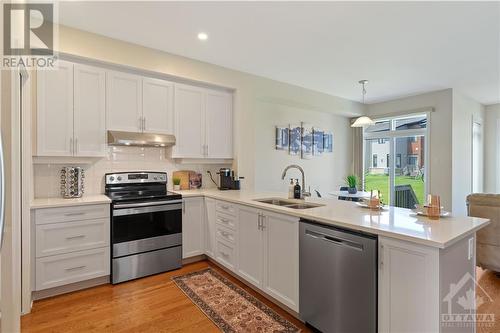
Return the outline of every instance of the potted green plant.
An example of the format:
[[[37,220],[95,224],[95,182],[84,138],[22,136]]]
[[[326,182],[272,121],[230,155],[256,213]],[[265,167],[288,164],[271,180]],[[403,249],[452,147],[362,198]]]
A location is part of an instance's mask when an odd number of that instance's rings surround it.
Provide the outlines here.
[[[355,175],[348,175],[346,178],[346,182],[348,186],[348,193],[351,194],[355,194],[357,193],[358,177]]]
[[[173,188],[174,190],[178,190],[182,189],[180,187],[181,179],[176,177],[174,178],[173,179]]]

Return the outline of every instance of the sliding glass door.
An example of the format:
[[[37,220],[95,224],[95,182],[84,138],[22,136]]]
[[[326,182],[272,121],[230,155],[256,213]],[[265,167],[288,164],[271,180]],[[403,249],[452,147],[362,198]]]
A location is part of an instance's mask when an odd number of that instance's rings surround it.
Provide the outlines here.
[[[383,202],[397,207],[414,208],[416,204],[423,204],[427,193],[426,184],[427,174],[426,170],[427,142],[427,114],[385,119],[377,121],[375,125],[368,127],[364,130],[364,191],[380,191]]]

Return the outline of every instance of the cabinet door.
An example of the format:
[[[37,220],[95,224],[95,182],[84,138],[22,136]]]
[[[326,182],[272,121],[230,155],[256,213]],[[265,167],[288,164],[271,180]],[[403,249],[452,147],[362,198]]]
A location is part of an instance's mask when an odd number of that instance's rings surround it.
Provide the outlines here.
[[[214,258],[215,235],[216,225],[216,203],[214,199],[209,198],[205,198],[205,224],[204,222],[205,228],[205,254],[213,258]]]
[[[206,153],[208,158],[233,158],[232,149],[233,126],[232,109],[232,94],[210,90],[206,90]]]
[[[73,63],[58,60],[58,70],[41,70],[37,72],[37,156],[72,156],[73,152]]]
[[[185,85],[175,84],[175,108],[174,108],[175,122],[176,144],[173,149],[173,158],[203,158],[205,151],[204,145],[205,131],[205,121],[204,102],[205,98],[203,89]]]
[[[407,242],[379,237],[379,263],[378,316],[379,332],[440,332],[439,305],[440,301],[439,292],[439,254],[438,249],[421,246]]]
[[[264,284],[264,291],[293,310],[299,312],[299,306],[298,302],[299,294],[299,222],[298,218],[265,212],[264,225],[264,272],[265,276],[263,280]]]
[[[162,80],[149,78],[143,78],[142,84],[143,88],[142,115],[144,119],[144,132],[155,133],[174,134],[173,99],[173,84],[170,82]]]
[[[106,128],[109,130],[115,130],[136,132],[142,130],[142,78],[139,76],[118,72],[109,71],[106,75]]]
[[[182,233],[182,238],[183,242],[182,246],[183,254],[183,258],[187,258],[193,256],[204,254],[204,242],[203,213],[203,198],[199,198],[189,198],[183,199],[183,210]]]
[[[74,155],[79,156],[104,156],[106,143],[105,112],[105,71],[99,68],[77,64],[75,64],[74,71],[74,134],[75,150]]]
[[[237,270],[239,275],[256,286],[262,287],[263,269],[263,233],[259,226],[259,210],[246,207],[240,207],[239,212],[238,234],[237,249]]]

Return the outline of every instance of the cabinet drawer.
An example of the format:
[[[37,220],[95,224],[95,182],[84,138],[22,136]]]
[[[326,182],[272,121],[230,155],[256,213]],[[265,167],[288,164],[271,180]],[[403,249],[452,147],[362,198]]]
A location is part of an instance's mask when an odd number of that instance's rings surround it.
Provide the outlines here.
[[[225,227],[235,230],[237,229],[236,224],[236,217],[224,214],[217,212],[216,215],[216,223]]]
[[[217,201],[216,204],[216,208],[217,212],[220,212],[234,216],[237,216],[237,206],[233,204],[222,201]]]
[[[35,212],[35,224],[43,224],[64,222],[95,219],[102,218],[109,218],[110,214],[110,208],[109,204],[102,204],[98,205],[89,205],[65,207],[36,209]]]
[[[236,258],[234,247],[228,243],[218,239],[216,242],[216,252],[215,256],[217,261],[225,266],[230,269],[233,270],[235,269],[235,256]]]
[[[52,256],[36,259],[36,290],[41,290],[54,287],[86,280],[110,274],[110,256],[109,247],[106,247],[98,249],[86,250],[72,253]]]
[[[226,241],[234,244],[236,240],[236,238],[235,231],[232,230],[228,228],[226,228],[220,225],[217,225],[216,230],[216,238],[219,240],[224,240]]]
[[[52,255],[67,253],[82,250],[103,247],[109,245],[110,233],[110,221],[108,217],[99,219],[60,223],[44,224],[36,226],[36,258]]]

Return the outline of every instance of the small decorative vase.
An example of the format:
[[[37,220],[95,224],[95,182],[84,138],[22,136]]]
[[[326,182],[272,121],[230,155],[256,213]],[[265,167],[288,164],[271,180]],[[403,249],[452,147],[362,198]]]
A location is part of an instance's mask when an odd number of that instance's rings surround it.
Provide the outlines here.
[[[177,191],[181,189],[181,186],[179,185],[173,185],[173,189]]]
[[[351,194],[356,194],[357,192],[357,188],[353,187],[354,188],[349,187],[348,189],[348,193]]]

